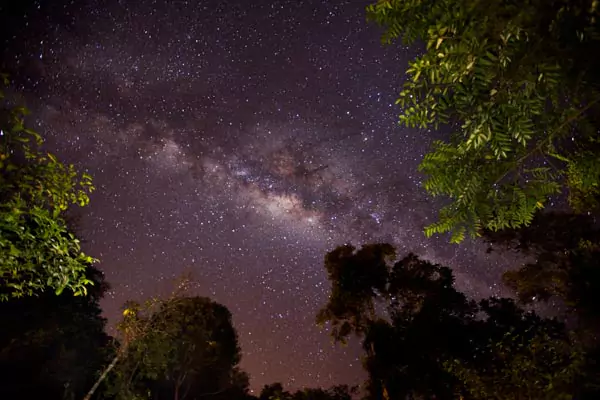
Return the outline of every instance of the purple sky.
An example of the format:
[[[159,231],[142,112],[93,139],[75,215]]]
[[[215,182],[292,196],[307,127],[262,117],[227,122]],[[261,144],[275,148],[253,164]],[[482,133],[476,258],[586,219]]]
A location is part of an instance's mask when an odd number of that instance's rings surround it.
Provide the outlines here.
[[[345,348],[332,345],[327,333],[314,325],[315,312],[325,303],[329,288],[322,262],[325,253],[341,243],[392,242],[402,254],[409,251],[454,268],[459,288],[479,297],[501,292],[496,283],[506,262],[485,254],[485,245],[469,242],[457,247],[445,244],[445,239],[425,239],[421,229],[435,217],[435,204],[424,195],[416,165],[435,136],[432,132],[406,129],[396,125],[398,110],[394,103],[407,63],[418,50],[379,44],[379,28],[365,23],[365,1],[79,1],[24,2],[4,28],[4,69],[10,72],[33,112],[36,129],[47,138],[50,151],[94,175],[97,190],[89,207],[81,210],[81,231],[87,252],[96,257],[113,288],[102,304],[108,318],[114,321],[123,302],[170,292],[175,278],[189,272],[194,278],[193,293],[213,297],[231,309],[243,352],[242,366],[250,373],[253,388],[278,380],[291,387],[359,383],[362,376],[357,343]]]

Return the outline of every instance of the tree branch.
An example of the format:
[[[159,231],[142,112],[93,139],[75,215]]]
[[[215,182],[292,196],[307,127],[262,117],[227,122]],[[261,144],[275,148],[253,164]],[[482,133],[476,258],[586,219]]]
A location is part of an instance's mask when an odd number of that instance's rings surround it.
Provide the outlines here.
[[[105,379],[108,374],[115,366],[119,360],[119,355],[117,354],[113,359],[109,365],[107,366],[83,399],[84,400],[90,400],[93,395],[99,386]]]
[[[541,141],[530,151],[518,159],[515,163],[515,167],[508,170],[501,175],[493,184],[497,184],[503,179],[512,171],[517,168],[524,161],[530,157],[537,152],[542,150],[542,146],[546,144],[552,140],[554,135],[559,132],[565,127],[577,119],[594,105],[600,101],[600,97],[598,97],[562,123],[548,135],[548,137]]]

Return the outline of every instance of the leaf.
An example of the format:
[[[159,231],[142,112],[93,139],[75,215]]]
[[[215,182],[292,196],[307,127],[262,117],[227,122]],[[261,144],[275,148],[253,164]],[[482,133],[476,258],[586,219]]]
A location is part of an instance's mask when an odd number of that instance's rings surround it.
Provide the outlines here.
[[[419,169],[426,177],[424,185],[430,196],[444,197],[456,212],[451,218],[440,211],[438,221],[425,229],[426,236],[453,231],[449,240],[460,243],[468,231],[471,235],[475,224],[495,229],[514,228],[527,225],[549,196],[560,192],[569,193],[569,203],[574,211],[587,211],[591,205],[582,207],[583,199],[600,195],[600,173],[568,167],[574,161],[573,153],[590,150],[585,158],[591,161],[600,159],[597,135],[600,125],[592,116],[600,105],[600,85],[570,78],[574,76],[586,77],[596,67],[582,47],[559,45],[555,36],[559,32],[572,32],[572,27],[566,21],[580,20],[580,8],[562,6],[560,17],[539,2],[522,3],[518,7],[505,3],[491,7],[485,2],[452,2],[444,0],[439,2],[387,1],[369,11],[369,19],[383,26],[387,41],[402,38],[406,44],[420,39],[428,45],[410,64],[406,72],[410,78],[405,83],[398,103],[402,108],[398,123],[411,128],[437,129],[439,122],[452,121],[454,132],[446,139],[447,149],[460,156],[453,159],[434,150],[435,160],[424,157]],[[551,162],[556,173],[544,177],[544,184],[520,175],[525,165],[539,167]],[[584,34],[600,38],[600,27],[593,25]],[[463,186],[476,178],[483,184],[465,191]],[[538,27],[552,25],[550,32],[543,32]],[[504,184],[514,180],[518,187],[514,189]],[[575,67],[570,59],[582,60]],[[544,154],[560,161],[545,160]]]
[[[417,70],[413,77],[413,82],[419,81],[417,80],[419,79],[421,72],[421,70]]]
[[[440,46],[443,41],[443,39],[444,38],[440,37],[437,39],[436,48],[437,49],[439,49]]]

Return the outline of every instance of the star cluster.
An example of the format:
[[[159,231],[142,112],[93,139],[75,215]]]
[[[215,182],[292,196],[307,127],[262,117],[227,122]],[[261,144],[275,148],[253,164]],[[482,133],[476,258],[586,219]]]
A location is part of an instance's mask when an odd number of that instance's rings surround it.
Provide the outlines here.
[[[458,286],[476,297],[502,293],[496,282],[506,261],[487,255],[482,244],[447,245],[446,238],[425,239],[421,229],[434,218],[437,205],[424,194],[416,167],[431,141],[443,134],[398,127],[395,100],[407,63],[419,50],[395,45],[381,46],[378,27],[365,23],[364,1],[289,0],[171,1],[82,0],[26,2],[5,10],[3,67],[10,73],[33,113],[34,127],[48,139],[48,148],[94,176],[97,189],[90,206],[81,210],[81,231],[87,251],[102,260],[100,266],[113,286],[102,306],[113,323],[124,300],[169,293],[177,276],[191,272],[194,293],[213,297],[231,309],[243,352],[243,366],[251,375],[253,389],[277,380],[293,387],[356,383],[362,376],[357,343],[345,348],[332,345],[326,331],[315,326],[313,317],[326,300],[329,287],[322,264],[324,254],[339,244],[387,241],[397,245],[400,254],[410,251],[454,268]]]

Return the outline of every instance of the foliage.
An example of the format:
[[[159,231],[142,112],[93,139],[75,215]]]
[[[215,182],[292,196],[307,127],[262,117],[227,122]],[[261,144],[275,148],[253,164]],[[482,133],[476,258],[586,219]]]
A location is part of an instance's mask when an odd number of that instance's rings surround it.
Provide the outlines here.
[[[468,398],[476,400],[498,399],[507,400],[533,399],[540,400],[566,400],[573,399],[579,388],[585,363],[585,353],[576,339],[568,334],[562,325],[553,320],[540,319],[536,314],[526,313],[516,307],[513,301],[492,299],[480,302],[480,310],[485,317],[477,327],[478,332],[474,332],[472,354],[468,359],[447,361],[444,364],[445,369],[457,378]]]
[[[357,251],[355,247],[348,245],[339,247],[327,254],[325,258],[325,265],[332,287],[332,293],[328,305],[320,311],[317,317],[317,322],[321,324],[329,320],[332,324],[332,336],[343,343],[351,331],[361,334],[375,314],[375,307],[374,300],[378,293],[386,294],[388,262],[395,257],[395,249],[390,245],[367,245]]]
[[[316,388],[306,388],[292,393],[284,390],[282,383],[274,383],[269,385],[265,385],[261,391],[258,400],[352,400],[352,396],[357,393],[357,388],[343,385],[334,386],[328,389]]]
[[[0,303],[0,318],[2,325],[0,332],[0,399],[26,399],[41,398],[51,400],[81,399],[94,380],[99,369],[109,357],[112,348],[110,338],[104,331],[105,321],[102,317],[99,302],[107,286],[101,273],[91,266],[86,272],[86,277],[95,283],[86,296],[74,296],[66,293],[60,296],[50,293],[43,293],[39,296],[24,297]]]
[[[568,398],[573,392],[584,361],[583,351],[579,351],[561,323],[524,312],[508,299],[486,299],[478,303],[469,300],[453,286],[454,279],[450,269],[424,261],[411,254],[393,263],[394,248],[387,244],[372,244],[359,249],[349,246],[338,247],[326,256],[326,265],[332,289],[329,301],[317,316],[317,322],[330,324],[335,341],[343,341],[352,333],[360,335],[366,355],[363,362],[369,376],[367,387],[369,398],[425,398],[452,399],[459,395],[468,398],[482,399],[496,390],[500,398],[523,398],[521,388],[537,393],[549,394],[546,398]]]
[[[107,393],[117,399],[148,398],[196,399],[201,397],[212,398],[244,398],[247,394],[248,376],[237,366],[240,360],[240,350],[237,343],[237,335],[232,325],[230,312],[223,306],[203,297],[174,297],[159,304],[140,305],[136,303],[129,303],[124,313],[124,319],[120,325],[120,329],[127,347],[123,352],[120,363],[116,365]]]
[[[485,231],[483,237],[490,245],[490,249],[509,249],[521,253],[525,261],[519,268],[505,272],[503,279],[506,285],[514,290],[522,303],[527,305],[541,302],[562,303],[565,318],[572,322],[574,330],[585,347],[587,355],[585,368],[588,376],[584,389],[592,399],[600,394],[600,365],[597,360],[600,353],[600,230],[593,216],[553,212],[537,214],[530,226],[514,230],[506,230],[495,232]]]
[[[600,124],[599,60],[588,55],[598,51],[600,36],[600,8],[597,0],[540,0],[487,2],[476,0],[381,0],[367,7],[368,19],[384,27],[383,42],[389,43],[399,38],[408,44],[420,40],[426,44],[424,53],[410,62],[406,72],[408,76],[397,102],[402,108],[400,123],[409,127],[436,127],[440,124],[449,124],[455,131],[447,141],[437,141],[422,161],[419,169],[426,175],[425,188],[432,196],[446,196],[451,200],[440,212],[438,221],[425,228],[426,236],[452,231],[451,242],[461,242],[467,233],[476,236],[481,228],[496,230],[529,225],[536,211],[543,209],[549,196],[568,190],[570,205],[577,211],[597,206],[600,192],[600,166],[598,129]]]
[[[64,214],[71,204],[86,205],[89,201],[88,195],[93,189],[90,177],[86,174],[78,174],[73,166],[63,164],[53,154],[41,152],[42,138],[34,131],[25,127],[24,119],[28,111],[22,107],[13,107],[7,101],[0,113],[0,274],[0,301],[16,297],[38,294],[49,288],[60,294],[67,288],[77,295],[85,294],[91,281],[85,277],[87,267],[96,261],[81,251],[79,240],[70,232],[64,219]],[[5,98],[0,91],[0,99]]]
[[[442,361],[461,352],[468,344],[462,330],[454,326],[456,322],[467,318],[473,311],[473,305],[452,287],[453,278],[449,269],[420,261],[415,255],[410,255],[392,265],[394,250],[392,246],[385,244],[373,244],[358,250],[351,246],[338,247],[326,256],[326,264],[332,287],[329,303],[318,314],[317,323],[331,323],[334,340],[343,341],[352,332],[363,336],[363,347],[367,354],[364,365],[370,377],[367,388],[373,398],[384,398],[384,389],[390,398],[404,398],[411,395],[432,396],[453,395],[455,382],[441,367]],[[445,337],[438,341],[438,332],[446,332]],[[384,308],[384,317],[374,310]],[[461,315],[457,319],[454,314]]]
[[[485,231],[483,237],[494,248],[515,250],[526,256],[526,262],[518,269],[507,271],[503,277],[504,282],[517,293],[519,300],[525,304],[541,301],[547,301],[553,298],[560,298],[574,315],[578,315],[580,327],[585,327],[600,332],[600,264],[600,230],[591,216],[577,215],[562,213],[539,213],[534,219],[531,225],[517,230]]]
[[[547,400],[569,400],[574,398],[573,384],[577,379],[584,362],[583,354],[579,352],[571,352],[571,348],[562,340],[554,339],[543,334],[537,334],[532,338],[526,339],[508,332],[500,342],[491,342],[481,350],[487,360],[491,359],[491,363],[483,367],[464,366],[467,364],[458,360],[445,363],[446,368],[461,381],[470,399],[491,399],[514,400],[526,399]]]

